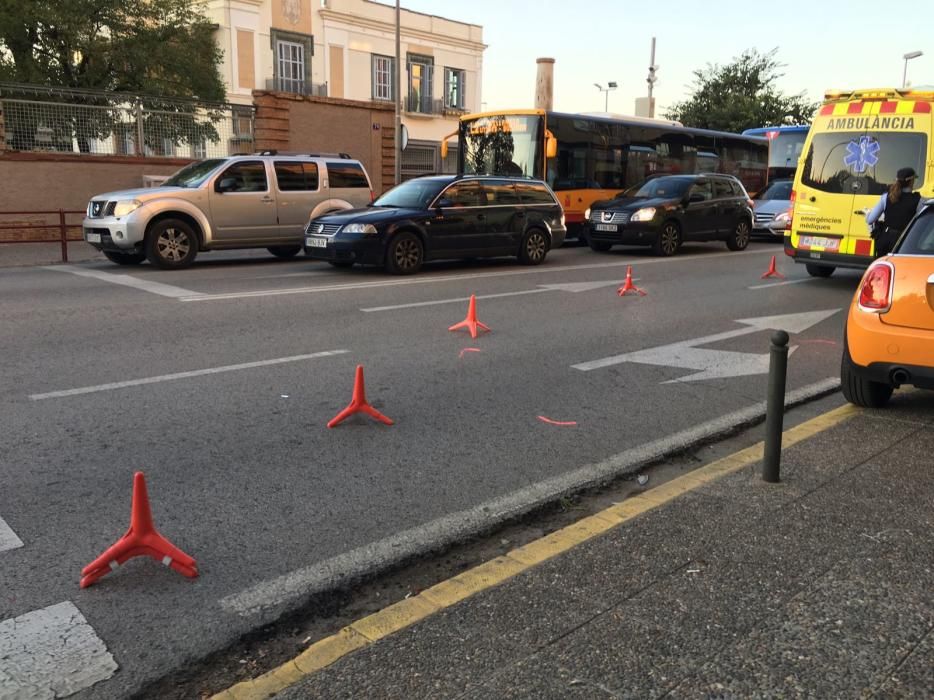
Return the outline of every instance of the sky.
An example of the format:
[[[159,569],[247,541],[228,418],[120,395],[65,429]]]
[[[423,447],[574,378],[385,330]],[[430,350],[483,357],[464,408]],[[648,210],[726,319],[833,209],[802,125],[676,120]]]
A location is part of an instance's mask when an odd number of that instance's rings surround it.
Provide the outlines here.
[[[604,111],[605,97],[593,84],[616,81],[620,87],[609,94],[609,111],[632,115],[636,96],[646,96],[651,36],[657,37],[656,114],[690,94],[693,71],[710,63],[724,64],[750,47],[764,52],[778,47],[778,59],[786,65],[778,87],[787,94],[805,92],[812,101],[819,101],[827,89],[901,86],[905,53],[920,50],[925,54],[909,62],[908,79],[913,85],[934,85],[934,1],[922,0],[888,4],[863,0],[763,2],[712,2],[595,0],[402,0],[403,8],[481,25],[486,49],[483,62],[482,110],[533,107],[537,57],[555,57],[554,109],[576,112]]]

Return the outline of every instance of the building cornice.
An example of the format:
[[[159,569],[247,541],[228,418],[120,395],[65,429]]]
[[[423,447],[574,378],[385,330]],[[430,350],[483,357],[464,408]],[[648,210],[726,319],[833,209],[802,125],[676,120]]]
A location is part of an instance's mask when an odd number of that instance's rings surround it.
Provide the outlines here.
[[[322,19],[335,21],[354,26],[363,27],[394,34],[395,30],[395,24],[374,19],[337,11],[322,7],[318,11]],[[443,43],[482,53],[488,46],[483,43],[424,31],[407,27],[402,27],[403,34],[422,40]]]

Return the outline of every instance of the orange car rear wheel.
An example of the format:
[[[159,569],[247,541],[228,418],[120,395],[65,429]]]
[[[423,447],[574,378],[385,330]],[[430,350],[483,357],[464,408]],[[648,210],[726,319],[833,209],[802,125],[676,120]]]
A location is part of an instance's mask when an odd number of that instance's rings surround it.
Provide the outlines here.
[[[871,408],[881,408],[887,403],[893,392],[893,385],[872,381],[860,375],[850,356],[848,346],[845,342],[844,352],[841,365],[841,387],[843,395],[849,402],[862,407]]]

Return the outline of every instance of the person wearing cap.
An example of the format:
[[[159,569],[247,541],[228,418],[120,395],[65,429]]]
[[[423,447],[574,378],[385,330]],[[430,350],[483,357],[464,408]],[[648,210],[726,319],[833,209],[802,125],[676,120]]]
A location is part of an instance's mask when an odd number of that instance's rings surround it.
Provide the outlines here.
[[[910,221],[922,206],[920,193],[913,191],[916,175],[914,168],[906,167],[897,171],[895,180],[866,217],[871,236],[875,242],[876,257],[880,257],[888,254]]]

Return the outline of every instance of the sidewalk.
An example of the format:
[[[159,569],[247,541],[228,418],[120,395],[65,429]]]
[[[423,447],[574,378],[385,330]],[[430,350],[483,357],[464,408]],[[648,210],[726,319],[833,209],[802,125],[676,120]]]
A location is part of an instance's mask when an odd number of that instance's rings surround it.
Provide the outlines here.
[[[358,699],[642,698],[666,695],[677,698],[819,697],[932,697],[934,686],[934,394],[912,392],[897,394],[889,408],[874,412],[840,409],[783,453],[781,485],[760,481],[761,463],[748,450],[697,471],[688,488],[663,484],[654,500],[640,506],[632,498],[613,508],[615,515],[644,511],[570,549],[468,598],[449,581],[372,617],[360,620],[273,672],[294,685],[275,696],[281,700],[353,698]],[[264,698],[274,686],[258,682],[236,686],[222,697]],[[535,554],[535,543],[499,559],[506,568]],[[447,597],[461,602],[421,611]],[[562,530],[538,542],[560,540]],[[407,626],[406,615],[424,618]]]
[[[16,243],[0,245],[0,268],[9,267],[46,265],[61,263],[61,246],[59,242],[53,243]],[[92,260],[106,260],[102,254],[83,241],[70,241],[68,245],[68,257],[70,263]]]

